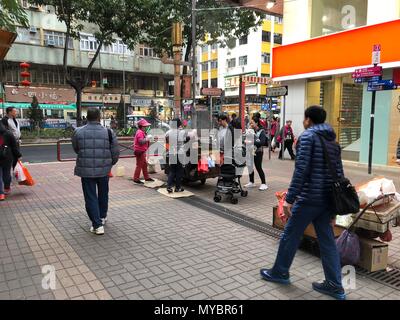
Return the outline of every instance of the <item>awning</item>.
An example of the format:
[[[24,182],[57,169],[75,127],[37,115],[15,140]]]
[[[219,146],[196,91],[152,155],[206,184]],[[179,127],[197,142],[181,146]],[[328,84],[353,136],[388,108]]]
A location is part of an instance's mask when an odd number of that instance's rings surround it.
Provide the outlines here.
[[[15,40],[17,36],[15,33],[9,32],[4,30],[0,30],[0,61],[2,61],[5,57],[7,53],[11,47],[12,44]]]
[[[58,110],[76,110],[76,104],[62,105],[64,104],[39,104],[39,105],[41,109]],[[30,103],[15,103],[5,102],[4,105],[4,108],[11,107],[13,107],[19,109],[28,109],[32,106],[31,105]],[[0,104],[1,108],[4,104]]]

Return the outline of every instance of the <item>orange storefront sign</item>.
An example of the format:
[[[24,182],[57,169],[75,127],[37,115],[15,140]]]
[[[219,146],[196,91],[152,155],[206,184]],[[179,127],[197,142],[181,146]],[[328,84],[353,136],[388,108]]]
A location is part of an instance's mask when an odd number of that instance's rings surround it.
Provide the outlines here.
[[[400,43],[399,39],[400,31],[400,19],[397,20],[375,25],[368,26],[313,39],[298,43],[277,47],[273,49],[273,78],[287,77],[304,74],[315,73],[332,70],[343,69],[362,66],[371,65],[373,45],[377,44],[381,44],[381,63],[387,63],[400,62]]]

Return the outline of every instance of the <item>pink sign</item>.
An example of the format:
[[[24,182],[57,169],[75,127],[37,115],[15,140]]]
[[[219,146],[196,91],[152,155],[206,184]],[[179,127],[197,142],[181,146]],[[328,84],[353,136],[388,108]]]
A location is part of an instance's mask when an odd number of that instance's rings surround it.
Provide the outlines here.
[[[352,78],[366,78],[371,77],[382,76],[382,67],[378,66],[374,67],[373,67],[361,69],[356,69],[354,73],[352,74]]]

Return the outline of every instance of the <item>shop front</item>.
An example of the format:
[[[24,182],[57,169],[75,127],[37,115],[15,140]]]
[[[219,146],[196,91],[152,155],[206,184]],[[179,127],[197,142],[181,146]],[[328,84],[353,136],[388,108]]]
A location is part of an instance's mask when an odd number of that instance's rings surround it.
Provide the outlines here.
[[[400,63],[400,44],[395,40],[400,31],[400,20],[396,20],[379,24],[362,27],[297,43],[274,48],[273,61],[273,75],[274,81],[280,81],[289,86],[289,93],[286,106],[286,119],[293,120],[293,126],[297,136],[303,131],[302,124],[304,111],[306,107],[313,105],[320,105],[327,111],[329,123],[333,126],[337,133],[337,139],[343,150],[343,159],[364,163],[368,163],[372,93],[368,89],[368,83],[355,83],[352,74],[356,69],[372,66],[372,53],[374,45],[380,44],[381,48],[381,65],[384,69],[382,79],[387,80],[395,79],[400,86],[400,80],[396,80]],[[380,165],[389,166],[396,165],[396,150],[400,135],[400,90],[389,90],[376,92],[375,132],[374,137],[373,160],[374,165]]]
[[[156,117],[163,121],[173,118],[174,114],[174,104],[172,99],[156,98],[145,97],[131,96],[131,109],[129,114],[133,114],[137,115],[146,116]]]

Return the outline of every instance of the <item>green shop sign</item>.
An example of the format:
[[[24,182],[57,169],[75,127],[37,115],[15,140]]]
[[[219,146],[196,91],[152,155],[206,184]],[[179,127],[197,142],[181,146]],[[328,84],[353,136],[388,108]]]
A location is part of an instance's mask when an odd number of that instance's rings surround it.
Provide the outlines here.
[[[67,105],[61,104],[39,104],[40,109],[57,110],[76,110],[76,104],[71,104]],[[31,105],[30,103],[15,103],[5,102],[4,104],[4,108],[11,107],[13,107],[19,109],[28,109],[32,106]]]

